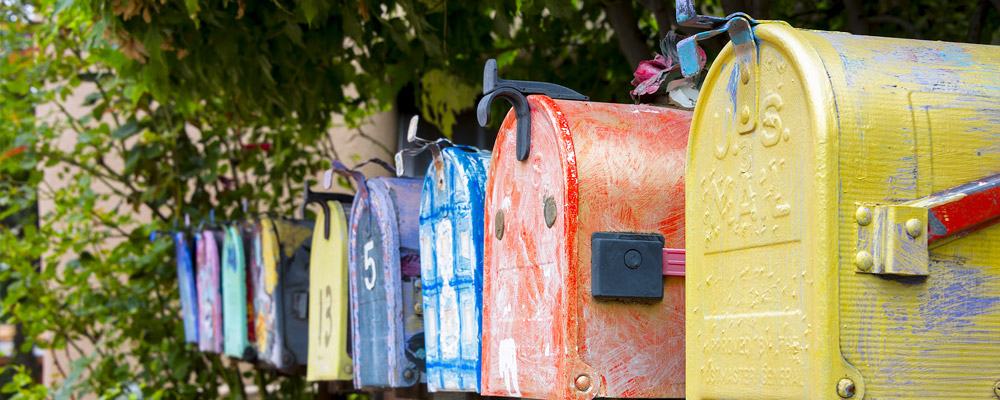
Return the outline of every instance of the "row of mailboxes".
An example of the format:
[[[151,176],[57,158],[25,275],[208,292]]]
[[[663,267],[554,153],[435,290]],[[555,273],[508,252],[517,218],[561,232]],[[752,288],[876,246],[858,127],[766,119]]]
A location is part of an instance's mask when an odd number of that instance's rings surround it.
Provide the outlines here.
[[[697,17],[689,0],[677,2],[681,20],[710,30],[676,44],[677,60],[688,77],[699,70],[695,40],[725,32],[733,39],[709,68],[694,112],[660,107],[597,103],[560,86],[497,79],[494,64],[488,64],[479,118],[486,123],[490,102],[499,97],[512,102],[492,153],[435,142],[434,161],[424,178],[371,178],[336,163],[323,182],[330,189],[334,173],[354,179],[356,196],[316,196],[321,209],[315,225],[265,219],[198,236],[196,275],[184,235],[175,235],[183,308],[202,312],[186,333],[200,339],[200,348],[286,368],[307,362],[309,380],[352,380],[356,388],[382,389],[426,383],[431,391],[470,391],[488,395],[550,399],[607,397],[784,398],[989,397],[1000,390],[1000,229],[991,224],[1000,216],[1000,54],[996,47],[878,38],[802,30],[737,14],[726,18]]]

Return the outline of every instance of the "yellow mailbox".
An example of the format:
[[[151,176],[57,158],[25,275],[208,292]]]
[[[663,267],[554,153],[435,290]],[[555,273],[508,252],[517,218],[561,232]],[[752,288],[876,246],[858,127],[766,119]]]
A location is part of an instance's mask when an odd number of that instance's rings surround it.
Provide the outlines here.
[[[686,189],[686,338],[687,398],[859,399],[866,398],[994,398],[1000,391],[1000,226],[989,224],[996,220],[1000,166],[1000,47],[871,37],[795,29],[783,23],[755,21],[741,14],[723,20],[696,16],[699,25],[730,34],[731,40],[708,71],[692,122]],[[677,46],[683,59],[689,41]]]
[[[305,186],[301,213],[305,219],[305,208],[310,203],[318,203],[319,207],[312,237],[310,272],[310,308],[309,319],[307,380],[312,381],[349,381],[353,379],[353,368],[350,356],[350,335],[348,294],[349,290],[347,218],[354,197],[343,194],[311,191],[308,181]],[[330,190],[335,180],[332,170],[327,170],[324,175],[323,190]]]

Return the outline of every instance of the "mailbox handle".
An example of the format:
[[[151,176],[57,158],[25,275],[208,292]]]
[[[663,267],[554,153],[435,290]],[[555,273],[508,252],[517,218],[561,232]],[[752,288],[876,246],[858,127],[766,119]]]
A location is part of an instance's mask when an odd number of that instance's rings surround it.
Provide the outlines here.
[[[353,202],[353,196],[345,194],[339,193],[315,192],[310,189],[310,183],[306,181],[303,193],[303,200],[300,209],[300,214],[304,220],[306,208],[309,203],[315,202],[319,203],[323,210],[325,218],[324,225],[324,238],[329,240],[331,229],[329,201],[337,201],[351,203]]]
[[[516,156],[518,161],[526,161],[530,152],[530,108],[525,95],[542,94],[554,99],[588,101],[588,97],[563,86],[551,83],[531,81],[507,80],[499,78],[496,59],[489,59],[486,63],[484,70],[483,89],[484,96],[477,105],[477,118],[480,125],[484,127],[488,126],[490,122],[490,107],[495,98],[504,98],[513,105],[517,121]]]

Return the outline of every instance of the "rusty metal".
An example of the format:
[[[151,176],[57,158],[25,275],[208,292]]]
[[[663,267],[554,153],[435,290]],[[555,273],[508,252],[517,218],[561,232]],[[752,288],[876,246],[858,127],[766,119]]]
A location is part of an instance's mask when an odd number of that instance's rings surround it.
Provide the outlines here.
[[[500,240],[503,238],[504,230],[504,213],[502,209],[498,209],[495,215],[494,222],[494,232],[497,239]]]
[[[548,228],[551,228],[555,222],[557,213],[556,206],[554,198],[550,196],[546,196],[544,200],[544,204],[543,209],[544,214],[545,222]]]

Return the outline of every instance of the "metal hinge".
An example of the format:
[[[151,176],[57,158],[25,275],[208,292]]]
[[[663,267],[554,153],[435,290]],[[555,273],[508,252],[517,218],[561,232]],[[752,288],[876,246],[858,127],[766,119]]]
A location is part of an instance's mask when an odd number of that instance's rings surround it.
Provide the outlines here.
[[[929,275],[929,245],[939,244],[950,238],[957,238],[976,230],[995,224],[1000,218],[1000,174],[989,176],[909,202],[897,205],[862,205],[856,210],[855,219],[858,226],[857,249],[855,262],[860,273],[924,276]]]
[[[858,224],[857,252],[855,261],[859,272],[878,274],[909,275],[923,276],[928,274],[928,256],[926,234],[927,208],[904,205],[859,206],[855,217]]]

